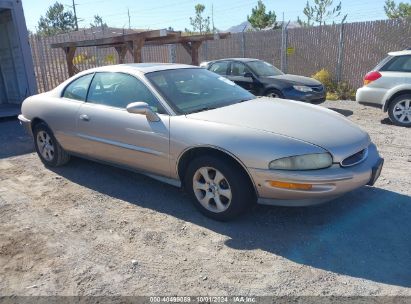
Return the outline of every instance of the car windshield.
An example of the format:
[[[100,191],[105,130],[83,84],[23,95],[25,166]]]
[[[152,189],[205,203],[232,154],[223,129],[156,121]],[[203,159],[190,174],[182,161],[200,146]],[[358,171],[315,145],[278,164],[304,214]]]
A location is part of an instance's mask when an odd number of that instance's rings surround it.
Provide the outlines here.
[[[274,76],[281,75],[285,74],[283,72],[272,65],[264,61],[256,60],[258,61],[253,61],[247,62],[248,66],[259,76],[265,77],[270,76]]]
[[[194,68],[183,69],[165,70],[148,73],[145,75],[167,101],[177,114],[186,114],[222,107],[229,105],[256,98],[254,95],[227,79],[221,76],[204,69]]]

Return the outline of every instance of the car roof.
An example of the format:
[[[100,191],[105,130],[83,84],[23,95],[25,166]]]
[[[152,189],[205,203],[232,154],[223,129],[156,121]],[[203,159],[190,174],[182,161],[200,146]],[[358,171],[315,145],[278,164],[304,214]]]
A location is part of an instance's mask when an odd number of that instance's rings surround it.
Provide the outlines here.
[[[401,51],[389,52],[388,55],[393,56],[411,55],[411,50],[403,50]]]
[[[148,73],[157,71],[177,69],[194,68],[200,68],[197,66],[188,65],[184,64],[162,63],[132,63],[128,64],[123,64],[104,66],[91,69],[86,72],[92,72],[107,71],[111,72],[132,71],[137,71],[143,73]]]
[[[210,62],[227,61],[229,60],[234,61],[248,62],[255,61],[261,61],[263,60],[252,58],[222,58],[224,59],[213,60],[215,61],[210,61]]]

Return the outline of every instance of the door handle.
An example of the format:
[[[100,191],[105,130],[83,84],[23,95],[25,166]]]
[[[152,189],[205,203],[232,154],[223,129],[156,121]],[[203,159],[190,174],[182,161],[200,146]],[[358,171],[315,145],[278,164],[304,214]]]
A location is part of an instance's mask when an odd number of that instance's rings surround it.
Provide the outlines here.
[[[78,117],[82,120],[85,121],[89,121],[90,120],[89,116],[85,114],[82,114]]]

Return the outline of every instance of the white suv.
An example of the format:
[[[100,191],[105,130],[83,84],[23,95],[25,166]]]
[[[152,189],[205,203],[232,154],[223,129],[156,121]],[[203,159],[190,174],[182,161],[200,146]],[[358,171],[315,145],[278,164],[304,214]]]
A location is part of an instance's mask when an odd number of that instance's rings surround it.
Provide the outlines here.
[[[401,126],[411,126],[411,50],[400,51],[388,53],[388,57],[379,63],[374,70],[366,74],[364,78],[364,86],[357,90],[356,97],[357,102],[367,105],[380,107],[384,112],[388,112],[390,120],[395,124]]]

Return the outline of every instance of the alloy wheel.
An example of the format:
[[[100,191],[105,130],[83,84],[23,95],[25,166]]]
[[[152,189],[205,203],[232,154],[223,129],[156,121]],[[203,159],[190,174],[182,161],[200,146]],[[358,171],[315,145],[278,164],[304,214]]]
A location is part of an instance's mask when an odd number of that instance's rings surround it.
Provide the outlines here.
[[[392,113],[393,113],[394,118],[398,121],[405,124],[411,124],[411,100],[409,99],[403,99],[405,100],[401,100],[397,103],[395,105]]]
[[[43,158],[48,161],[52,161],[54,157],[54,146],[51,138],[49,134],[45,131],[42,130],[37,133],[37,145],[40,153]]]
[[[232,191],[230,186],[227,180],[223,174],[218,170],[214,168],[210,167],[200,167],[195,173],[193,177],[193,187],[194,193],[197,199],[203,207],[212,212],[217,213],[223,212],[228,209],[231,203],[232,197]]]

